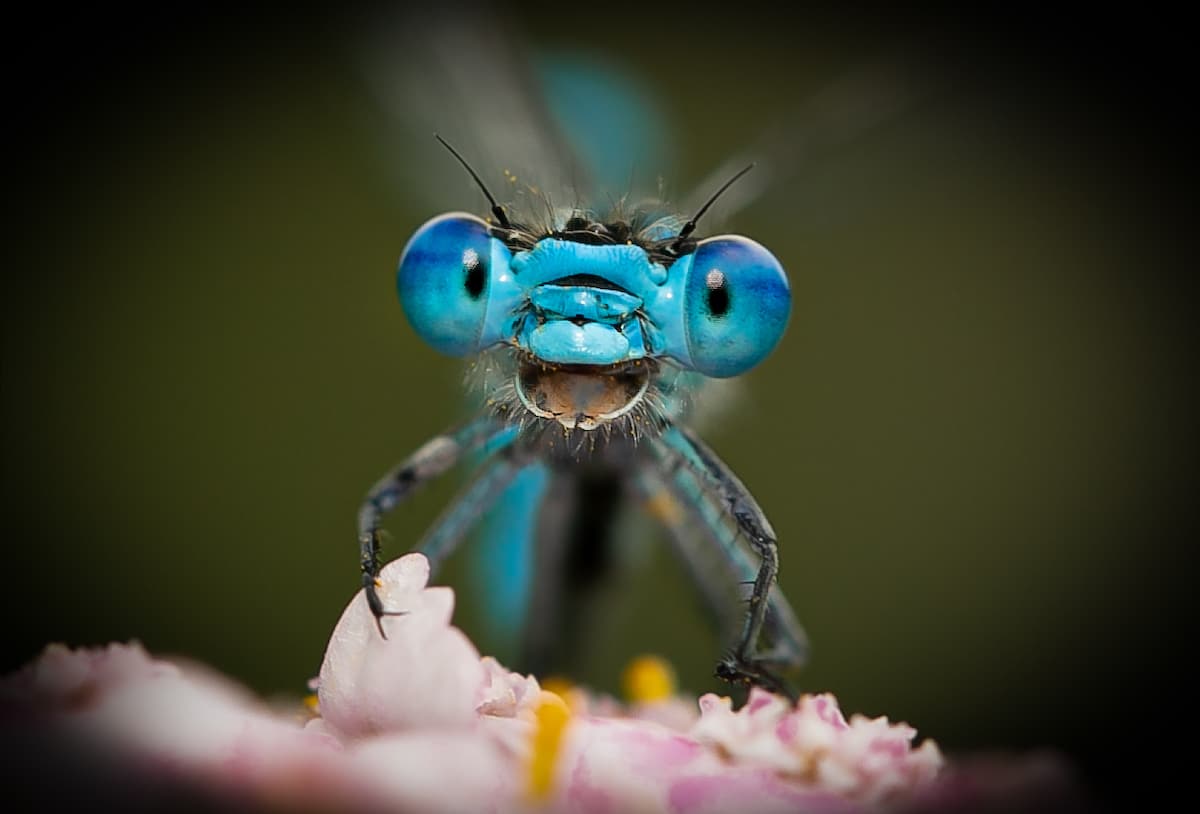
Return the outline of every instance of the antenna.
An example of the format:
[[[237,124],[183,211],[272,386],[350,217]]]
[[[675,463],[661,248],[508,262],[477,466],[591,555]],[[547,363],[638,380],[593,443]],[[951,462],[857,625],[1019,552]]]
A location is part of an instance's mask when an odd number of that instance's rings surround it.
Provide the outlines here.
[[[684,225],[679,234],[671,246],[671,251],[677,251],[681,243],[688,238],[695,229],[698,221],[710,207],[730,186],[755,167],[755,163],[751,163],[737,173],[720,187],[688,222]]]
[[[510,223],[504,212],[478,175],[462,156],[443,138],[435,132],[435,137],[459,162],[467,171],[479,187],[491,205],[491,211],[502,228],[510,228]]]

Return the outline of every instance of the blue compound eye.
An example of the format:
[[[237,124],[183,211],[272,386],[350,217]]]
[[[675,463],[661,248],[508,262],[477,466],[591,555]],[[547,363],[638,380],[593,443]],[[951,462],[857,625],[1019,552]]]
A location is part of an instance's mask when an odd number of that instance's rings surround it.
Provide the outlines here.
[[[422,339],[436,350],[451,356],[462,356],[477,351],[484,322],[489,289],[492,240],[486,223],[477,217],[460,213],[450,213],[435,218],[422,225],[409,241],[401,257],[397,275],[398,294],[409,322]]]
[[[790,293],[787,278],[778,260],[760,244],[742,236],[722,236],[701,241],[694,254],[686,282],[684,303],[688,351],[694,368],[705,375],[717,378],[735,376],[752,368],[770,353],[782,337],[790,311]]]

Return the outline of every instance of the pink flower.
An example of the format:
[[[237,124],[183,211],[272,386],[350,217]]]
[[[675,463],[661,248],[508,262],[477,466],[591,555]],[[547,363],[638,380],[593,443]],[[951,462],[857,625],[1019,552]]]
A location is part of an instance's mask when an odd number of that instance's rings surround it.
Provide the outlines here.
[[[710,695],[701,698],[701,718],[682,732],[655,721],[611,715],[574,717],[561,755],[556,780],[558,806],[563,810],[597,812],[636,810],[683,812],[865,811],[888,799],[901,800],[931,784],[943,761],[932,741],[915,750],[911,748],[912,729],[857,717],[850,725],[843,720],[831,696],[805,696],[795,709],[786,701],[757,690],[743,709],[733,712],[729,699]]]
[[[691,734],[702,742],[718,747],[743,765],[770,769],[779,775],[797,778],[853,799],[876,804],[927,786],[937,775],[944,762],[935,742],[927,740],[914,750],[912,743],[917,731],[904,724],[890,724],[886,718],[869,719],[855,714],[847,724],[832,694],[806,695],[794,707],[783,698],[755,689],[744,709],[734,713],[728,700],[709,694],[700,699],[702,718]]]
[[[551,747],[538,746],[540,705],[548,703],[535,679],[507,671],[492,659],[483,659],[450,623],[453,596],[444,588],[426,588],[428,565],[420,555],[409,555],[390,564],[380,575],[381,594],[388,609],[409,611],[406,615],[384,619],[389,638],[382,641],[363,598],[352,601],[334,630],[321,672],[319,693],[322,718],[348,743],[394,732],[433,730],[476,733],[501,748],[498,758],[510,776],[510,804],[518,807],[535,797],[555,809],[585,811],[719,811],[736,799],[745,811],[795,810],[798,805],[818,810],[849,811],[919,789],[931,781],[943,761],[932,741],[912,749],[913,729],[881,719],[844,721],[832,696],[806,697],[795,710],[783,699],[755,690],[747,707],[734,713],[729,700],[710,695],[700,699],[700,715],[679,698],[661,697],[626,708],[614,701],[574,690],[567,695],[573,709]],[[531,790],[535,765],[548,765],[549,781],[538,795]],[[476,773],[462,766],[460,777]],[[554,755],[537,754],[550,747]]]
[[[24,743],[44,752],[43,759],[117,772],[129,782],[129,796],[146,785],[176,784],[168,795],[175,798],[203,789],[208,796],[286,804],[323,795],[333,801],[347,792],[339,763],[341,744],[261,706],[243,689],[211,674],[152,659],[141,646],[112,644],[105,648],[69,650],[61,645],[49,645],[38,660],[0,682],[0,733],[7,744]]]
[[[796,705],[758,689],[736,712],[729,699],[707,694],[696,703],[674,695],[669,674],[656,660],[642,661],[629,690],[636,700],[628,705],[575,688],[549,693],[532,677],[513,673],[480,653],[450,621],[455,598],[448,588],[427,588],[428,562],[414,553],[391,563],[380,573],[380,592],[387,609],[405,613],[383,619],[388,638],[382,638],[361,594],[354,597],[334,628],[316,684],[318,713],[307,717],[268,710],[227,680],[151,658],[137,645],[73,651],[51,644],[36,662],[0,682],[0,736],[10,742],[46,733],[91,755],[93,774],[118,773],[137,782],[114,787],[134,800],[147,783],[166,782],[179,792],[201,790],[225,800],[353,811],[393,810],[515,812],[864,812],[886,807],[914,810],[981,799],[1008,785],[986,782],[1002,774],[990,768],[980,783],[968,772],[942,772],[943,758],[931,740],[914,747],[915,729],[883,718],[843,717],[832,694],[806,696]],[[1026,776],[1009,768],[1008,780]]]

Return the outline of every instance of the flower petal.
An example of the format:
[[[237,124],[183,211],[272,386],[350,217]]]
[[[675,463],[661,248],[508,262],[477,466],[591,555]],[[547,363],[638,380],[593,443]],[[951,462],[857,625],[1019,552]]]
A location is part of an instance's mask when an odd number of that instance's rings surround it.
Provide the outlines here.
[[[362,592],[357,593],[343,613],[332,634],[320,672],[318,693],[321,715],[340,736],[352,738],[417,728],[464,727],[475,724],[477,700],[488,677],[478,652],[463,633],[449,624],[454,602],[450,588],[425,588],[429,573],[428,561],[421,554],[409,554],[385,566],[379,574],[379,593],[386,609],[406,612],[382,619],[388,638],[382,638]]]
[[[455,814],[462,812],[496,812],[517,810],[519,774],[515,771],[513,759],[494,743],[468,730],[452,731],[429,731],[387,734],[361,742],[352,747],[354,768],[374,795],[388,800],[395,810]]]

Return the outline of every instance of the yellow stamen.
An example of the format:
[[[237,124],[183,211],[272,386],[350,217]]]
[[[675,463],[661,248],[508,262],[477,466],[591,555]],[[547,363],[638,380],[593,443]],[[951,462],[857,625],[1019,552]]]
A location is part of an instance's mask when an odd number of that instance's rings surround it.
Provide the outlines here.
[[[305,708],[314,715],[319,715],[319,699],[317,693],[310,693],[304,697],[302,702]]]
[[[573,689],[573,685],[570,680],[562,676],[552,675],[540,680],[539,682],[541,689],[555,694],[564,698]]]
[[[667,661],[657,656],[645,655],[632,660],[622,675],[622,687],[627,700],[634,703],[646,703],[666,700],[674,695],[676,688],[675,674]]]
[[[561,748],[564,733],[570,718],[570,712],[564,700],[555,693],[543,690],[538,699],[534,712],[534,727],[531,746],[531,757],[529,767],[529,793],[535,799],[544,799],[550,794],[553,785],[554,771]]]

